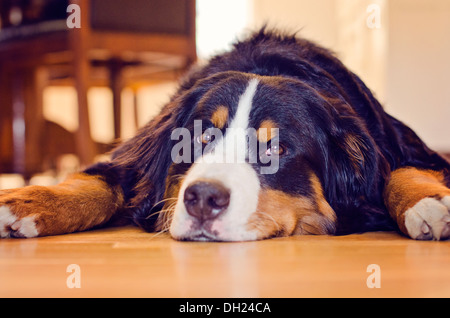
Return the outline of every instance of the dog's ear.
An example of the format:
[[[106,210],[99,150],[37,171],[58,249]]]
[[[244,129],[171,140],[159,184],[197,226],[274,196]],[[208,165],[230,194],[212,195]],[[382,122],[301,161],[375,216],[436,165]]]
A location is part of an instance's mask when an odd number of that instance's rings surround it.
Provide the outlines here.
[[[152,231],[156,218],[148,217],[162,207],[156,204],[163,199],[165,188],[165,183],[169,168],[172,163],[171,152],[174,142],[171,138],[172,131],[177,128],[184,127],[191,117],[198,101],[205,91],[204,87],[197,86],[177,95],[162,109],[161,113],[140,129],[136,135],[116,149],[113,154],[113,164],[121,168],[125,175],[123,179],[129,186],[127,202],[129,202],[129,211],[136,223],[146,230]]]
[[[333,116],[331,126],[328,132],[328,145],[325,149],[325,180],[326,194],[331,203],[339,204],[345,206],[357,205],[359,200],[377,201],[381,198],[377,197],[381,190],[383,170],[381,166],[380,157],[381,155],[374,142],[356,115],[344,114],[336,112]]]
[[[387,228],[390,218],[386,216],[383,208],[382,189],[384,185],[384,180],[389,173],[386,161],[372,139],[356,117],[352,116],[337,117],[334,123],[334,128],[330,129],[325,157],[324,190],[324,194],[328,202],[339,216],[336,226],[336,234],[346,234],[357,231],[369,231],[378,230],[377,226]]]

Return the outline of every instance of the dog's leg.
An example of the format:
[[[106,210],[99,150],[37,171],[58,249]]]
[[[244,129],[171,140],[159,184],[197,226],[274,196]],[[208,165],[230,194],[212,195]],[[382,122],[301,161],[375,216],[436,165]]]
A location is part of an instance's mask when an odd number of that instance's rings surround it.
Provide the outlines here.
[[[440,172],[429,170],[423,170],[412,167],[407,167],[393,171],[384,191],[384,196],[385,202],[390,214],[397,223],[402,232],[414,239],[423,240],[442,240],[450,238],[450,189],[445,185],[444,174]]]
[[[11,190],[0,191],[0,237],[4,238],[11,237],[32,237],[61,234],[84,230],[103,224],[109,220],[112,216],[124,203],[123,193],[119,185],[114,186],[106,182],[102,176],[83,173],[78,173],[71,176],[65,181],[57,185],[45,187],[39,186],[32,186]]]

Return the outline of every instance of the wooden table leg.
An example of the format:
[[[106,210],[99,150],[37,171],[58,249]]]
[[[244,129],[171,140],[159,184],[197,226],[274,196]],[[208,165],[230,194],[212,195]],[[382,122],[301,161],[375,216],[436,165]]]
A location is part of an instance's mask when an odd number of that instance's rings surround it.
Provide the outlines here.
[[[35,173],[42,171],[43,161],[43,142],[44,122],[42,100],[42,75],[38,69],[34,68],[15,68],[10,75],[12,98],[11,102],[12,110],[10,114],[12,119],[12,124],[11,128],[12,132],[13,158],[13,172],[22,174],[25,178],[29,178]]]
[[[122,112],[121,105],[121,95],[123,87],[122,78],[122,74],[121,74],[123,67],[121,60],[112,60],[110,64],[110,87],[112,91],[113,97],[114,126],[114,136],[116,140],[121,138],[121,117]]]
[[[87,95],[90,77],[90,62],[88,54],[89,32],[89,21],[88,10],[84,10],[90,3],[86,0],[71,1],[77,4],[83,9],[81,12],[81,28],[75,28],[70,30],[70,42],[74,55],[74,63],[73,63],[78,101],[78,117],[79,126],[75,138],[77,152],[80,158],[81,163],[84,167],[92,163],[97,152],[96,146],[91,136],[89,119],[88,100]]]
[[[12,110],[11,87],[10,74],[6,64],[0,64],[1,73],[0,74],[0,173],[9,173],[13,171],[13,146],[12,123]]]
[[[91,136],[89,117],[88,100],[87,96],[89,77],[89,62],[87,59],[77,58],[75,64],[75,70],[76,86],[78,101],[78,121],[79,125],[76,133],[75,140],[78,155],[79,155],[81,164],[85,166],[91,164],[97,152],[94,142]]]

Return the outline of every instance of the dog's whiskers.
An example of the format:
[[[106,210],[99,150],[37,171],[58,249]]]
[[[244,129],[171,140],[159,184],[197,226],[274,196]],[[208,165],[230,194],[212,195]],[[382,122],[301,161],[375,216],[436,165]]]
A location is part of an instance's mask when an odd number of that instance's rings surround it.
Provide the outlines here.
[[[173,216],[173,212],[176,205],[176,201],[171,204],[165,209],[158,212],[160,213],[158,219],[156,228],[160,229],[156,232],[156,236],[162,233],[168,232]]]
[[[173,197],[168,197],[170,198],[166,198],[161,200],[157,202],[152,206],[150,210],[154,208],[158,205],[164,202],[166,202],[172,200],[176,200],[179,198]]]

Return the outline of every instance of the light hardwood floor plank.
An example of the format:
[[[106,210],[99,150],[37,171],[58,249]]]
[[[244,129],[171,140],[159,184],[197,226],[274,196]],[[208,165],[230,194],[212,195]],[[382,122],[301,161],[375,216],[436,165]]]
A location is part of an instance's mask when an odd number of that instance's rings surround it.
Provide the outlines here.
[[[163,234],[146,233],[134,227],[125,227],[91,231],[59,236],[30,239],[6,239],[0,241],[0,297],[450,297],[450,242],[426,242],[409,240],[395,233],[379,232],[336,237],[326,236],[300,236],[253,242],[230,243],[178,242]],[[75,272],[66,272],[69,264],[78,264],[80,271],[80,288],[68,288],[66,279]],[[367,283],[368,277],[376,272],[366,271],[371,263],[379,266],[380,288],[369,288]]]

